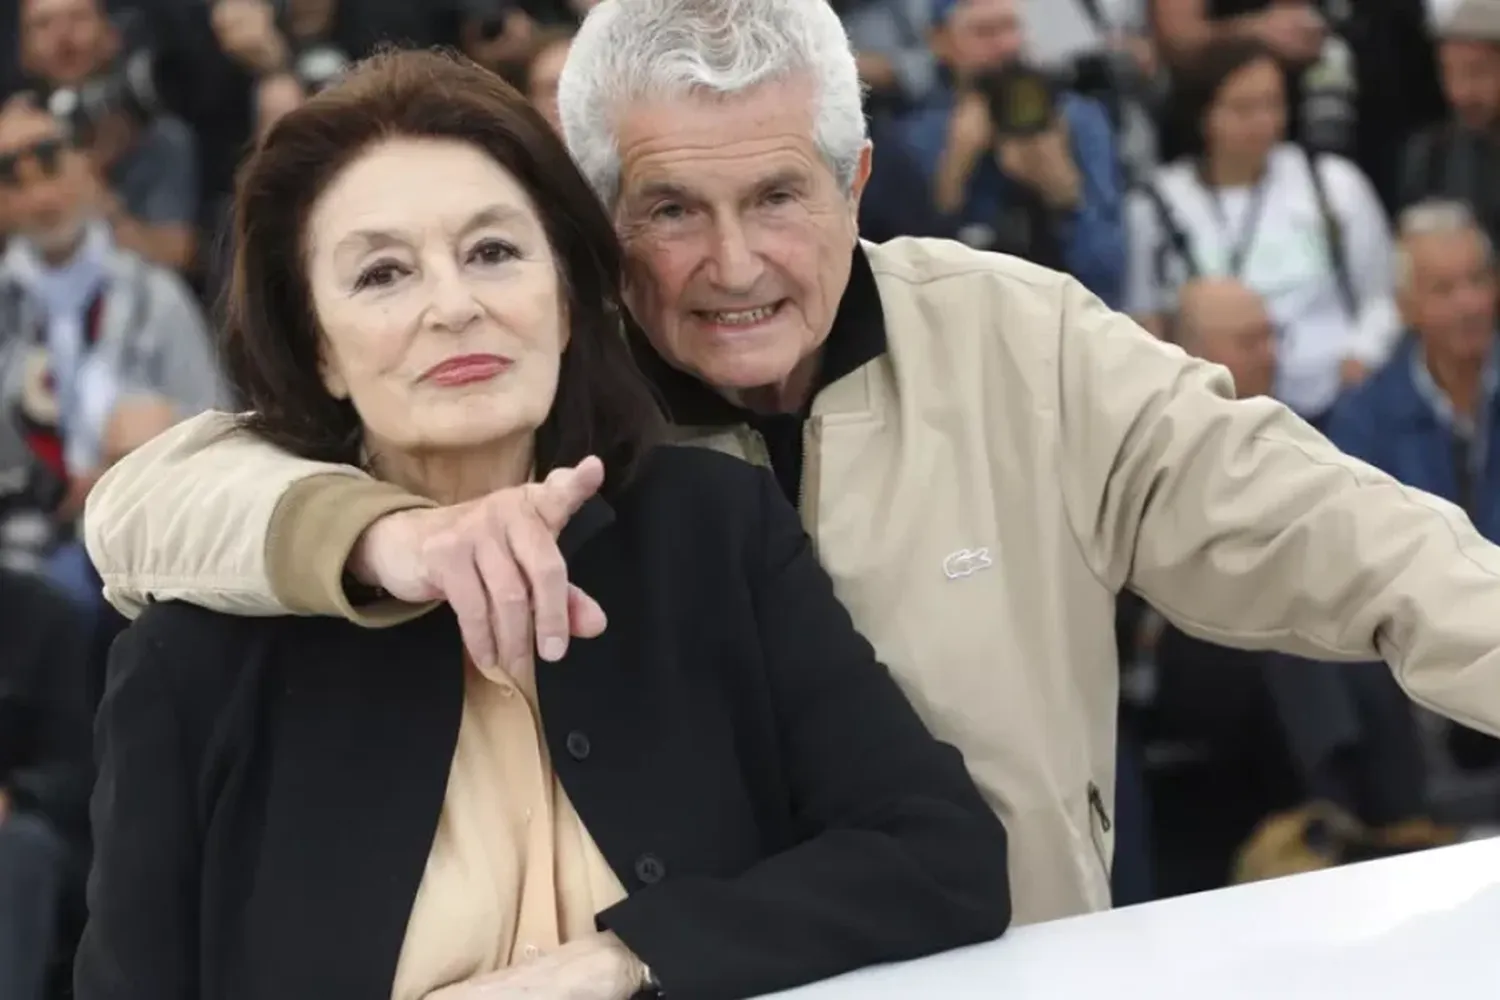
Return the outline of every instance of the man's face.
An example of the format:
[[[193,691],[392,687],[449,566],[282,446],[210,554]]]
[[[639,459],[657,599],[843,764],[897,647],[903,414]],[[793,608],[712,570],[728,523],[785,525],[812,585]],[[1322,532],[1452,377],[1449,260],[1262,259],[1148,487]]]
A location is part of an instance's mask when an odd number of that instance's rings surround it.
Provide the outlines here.
[[[98,0],[22,0],[21,43],[23,63],[28,72],[54,86],[75,85],[100,71],[112,55],[115,42],[114,32],[104,15]]]
[[[630,308],[668,362],[758,409],[768,405],[764,398],[743,398],[740,393],[768,387],[797,391],[831,327],[849,276],[857,235],[856,212],[870,162],[866,146],[852,193],[845,194],[814,144],[814,90],[806,80],[789,80],[729,98],[703,97],[634,105],[620,119],[621,186],[615,214],[627,255],[627,294]],[[781,393],[772,392],[769,408],[781,408]]]
[[[1406,241],[1412,268],[1409,285],[1402,298],[1402,306],[1409,323],[1420,338],[1429,357],[1440,357],[1455,363],[1483,363],[1495,337],[1496,295],[1495,275],[1479,232],[1469,231],[1409,237]]]
[[[1491,43],[1475,41],[1446,41],[1439,48],[1440,64],[1443,88],[1456,117],[1463,124],[1472,128],[1483,129],[1495,126],[1500,115],[1500,46]]]
[[[35,242],[44,253],[64,253],[74,245],[84,220],[84,206],[88,188],[88,168],[81,154],[66,141],[62,129],[50,115],[29,109],[11,111],[0,117],[0,186],[5,202],[5,215],[14,232]]]
[[[1207,360],[1226,367],[1233,377],[1238,398],[1268,395],[1272,392],[1276,371],[1275,337],[1273,324],[1263,308],[1256,307],[1216,313],[1202,318],[1196,336],[1196,352]]]
[[[966,77],[1005,66],[1020,57],[1024,44],[1024,32],[1016,0],[963,0],[949,14],[945,22],[934,29],[933,44],[936,55],[947,67],[960,77]]]

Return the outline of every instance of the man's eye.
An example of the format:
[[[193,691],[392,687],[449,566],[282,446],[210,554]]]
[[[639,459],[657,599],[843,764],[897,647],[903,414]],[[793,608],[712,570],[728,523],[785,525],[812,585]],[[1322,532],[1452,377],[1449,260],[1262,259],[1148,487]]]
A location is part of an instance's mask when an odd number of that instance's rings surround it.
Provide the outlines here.
[[[676,221],[685,217],[688,211],[682,206],[673,202],[656,207],[651,214],[651,219],[658,221]]]

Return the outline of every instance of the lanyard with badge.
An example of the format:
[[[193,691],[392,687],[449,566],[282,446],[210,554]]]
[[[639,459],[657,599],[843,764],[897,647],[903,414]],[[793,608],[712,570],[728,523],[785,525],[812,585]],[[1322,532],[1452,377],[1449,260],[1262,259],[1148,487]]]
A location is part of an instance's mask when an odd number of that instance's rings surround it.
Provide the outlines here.
[[[1254,244],[1264,207],[1269,169],[1269,165],[1252,189],[1249,202],[1237,236],[1229,247],[1226,276],[1240,279],[1250,251]],[[1220,230],[1227,239],[1231,229],[1221,193],[1204,179],[1204,186]]]

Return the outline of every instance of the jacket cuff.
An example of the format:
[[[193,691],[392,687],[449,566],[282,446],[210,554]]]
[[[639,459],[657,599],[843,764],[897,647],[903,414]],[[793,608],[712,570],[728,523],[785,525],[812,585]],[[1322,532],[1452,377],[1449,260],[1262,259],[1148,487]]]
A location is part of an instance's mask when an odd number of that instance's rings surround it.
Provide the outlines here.
[[[388,627],[416,618],[432,609],[436,604],[411,605],[388,598],[355,606],[345,588],[345,570],[353,549],[363,532],[382,517],[403,510],[438,506],[433,502],[386,483],[342,474],[321,474],[299,480],[288,488],[273,512],[267,541],[266,568],[273,595],[291,614],[341,617],[366,627]]]
[[[596,915],[595,922],[597,930],[614,933],[659,984],[656,990],[665,996],[669,989],[675,992],[689,993],[688,984],[701,982],[710,975],[709,970],[696,968],[691,959],[684,960],[681,947],[674,947],[674,943],[680,943],[680,934],[673,933],[670,923],[662,919],[660,908],[652,906],[652,899],[656,894],[643,889],[628,896]],[[634,996],[638,999],[652,995],[652,989],[643,989]]]

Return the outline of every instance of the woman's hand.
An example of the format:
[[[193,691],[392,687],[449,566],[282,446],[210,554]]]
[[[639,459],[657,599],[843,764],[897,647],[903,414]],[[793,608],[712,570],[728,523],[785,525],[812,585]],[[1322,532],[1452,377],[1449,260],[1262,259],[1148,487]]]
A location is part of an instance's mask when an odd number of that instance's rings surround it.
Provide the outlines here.
[[[603,933],[573,942],[538,958],[492,974],[442,988],[426,995],[425,1000],[583,1000],[627,1000],[645,987],[645,967],[613,933]]]

